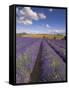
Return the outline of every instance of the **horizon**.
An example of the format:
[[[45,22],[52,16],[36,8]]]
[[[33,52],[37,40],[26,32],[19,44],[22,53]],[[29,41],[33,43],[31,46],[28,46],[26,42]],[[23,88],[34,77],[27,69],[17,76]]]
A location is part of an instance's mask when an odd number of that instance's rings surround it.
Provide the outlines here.
[[[30,33],[23,32],[19,33],[15,33],[18,34],[27,34],[25,35],[29,34],[33,35],[32,34],[38,35],[36,34],[40,34],[47,35],[45,34],[50,35],[62,35],[66,36],[66,34],[62,33]]]

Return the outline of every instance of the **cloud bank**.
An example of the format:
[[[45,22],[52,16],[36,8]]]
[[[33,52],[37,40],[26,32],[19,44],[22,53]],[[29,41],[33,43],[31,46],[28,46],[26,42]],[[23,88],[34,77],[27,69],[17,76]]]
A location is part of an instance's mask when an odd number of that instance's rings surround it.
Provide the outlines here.
[[[46,15],[45,15],[42,13],[38,13],[32,10],[31,7],[22,7],[24,8],[19,9],[21,8],[16,8],[16,21],[17,23],[21,23],[26,25],[34,23],[33,22],[33,20],[37,20],[35,21],[42,19],[46,19]]]

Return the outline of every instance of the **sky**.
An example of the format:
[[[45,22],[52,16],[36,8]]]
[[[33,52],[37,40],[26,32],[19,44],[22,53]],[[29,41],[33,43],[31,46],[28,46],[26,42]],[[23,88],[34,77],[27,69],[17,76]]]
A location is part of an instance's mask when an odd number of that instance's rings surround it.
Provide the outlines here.
[[[65,27],[66,23],[65,25],[66,17],[65,19],[66,15],[65,17],[66,14],[65,9],[61,9],[51,8],[44,8],[40,7],[42,8],[36,7],[16,7],[16,33],[24,33],[39,34],[65,34],[66,32],[66,25]]]

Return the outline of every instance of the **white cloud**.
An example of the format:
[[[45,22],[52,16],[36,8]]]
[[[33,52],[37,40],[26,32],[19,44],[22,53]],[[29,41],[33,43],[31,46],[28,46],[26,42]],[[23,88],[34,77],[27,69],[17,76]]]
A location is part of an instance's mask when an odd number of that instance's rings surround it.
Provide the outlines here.
[[[23,20],[23,23],[27,25],[28,24],[32,24],[32,21],[28,19],[24,19],[26,20]]]
[[[32,24],[32,20],[26,19],[20,20],[22,19],[18,20],[17,18],[17,23],[22,23],[26,25],[31,24]]]
[[[44,19],[47,17],[42,13],[40,13],[38,14],[39,18]]]
[[[51,12],[54,10],[51,8],[48,10]]]
[[[59,30],[55,29],[48,29],[48,33],[51,34],[64,34],[65,32],[65,30],[57,29]]]
[[[37,20],[38,18],[38,17],[37,13],[33,11],[30,7],[24,7],[25,16],[34,20]]]
[[[45,15],[42,13],[38,13],[32,10],[31,7],[25,7],[21,9],[18,8],[16,9],[17,19],[16,19],[18,23],[22,23],[27,25],[28,24],[32,24],[32,22],[33,20],[46,19],[46,15]]]
[[[55,30],[55,33],[65,33],[65,30]]]
[[[47,26],[45,27],[50,28],[50,25],[48,24],[45,25]]]

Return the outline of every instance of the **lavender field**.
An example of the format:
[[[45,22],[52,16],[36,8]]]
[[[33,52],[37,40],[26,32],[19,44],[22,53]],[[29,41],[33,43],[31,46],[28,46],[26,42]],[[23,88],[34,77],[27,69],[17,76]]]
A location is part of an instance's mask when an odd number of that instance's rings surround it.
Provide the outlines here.
[[[16,83],[29,83],[44,82],[50,82],[61,81],[65,81],[66,79],[66,40],[64,39],[51,39],[41,38],[21,37],[16,37]]]

